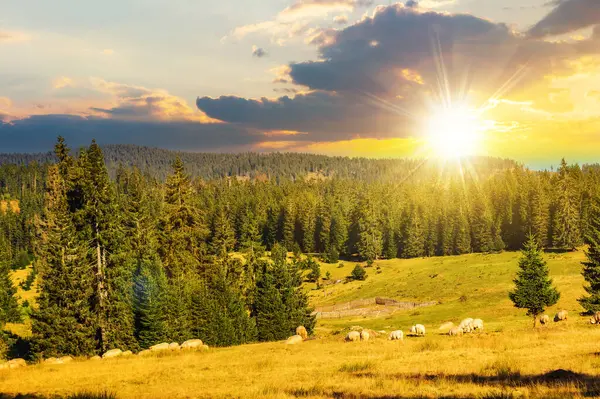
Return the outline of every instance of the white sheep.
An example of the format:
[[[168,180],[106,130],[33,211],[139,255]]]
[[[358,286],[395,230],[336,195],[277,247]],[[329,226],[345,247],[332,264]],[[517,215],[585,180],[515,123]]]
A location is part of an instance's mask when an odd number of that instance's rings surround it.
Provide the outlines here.
[[[479,319],[474,319],[471,325],[472,330],[475,331],[479,330],[479,331],[483,330],[484,327],[483,320]]]
[[[458,327],[462,329],[464,333],[470,333],[473,329],[472,325],[473,321],[473,319],[471,318],[467,318],[463,320],[462,320]]]
[[[360,341],[361,337],[361,334],[357,331],[351,331],[346,335],[345,340],[349,342],[356,342]]]
[[[388,339],[391,340],[403,340],[404,335],[402,330],[395,330],[390,333]]]
[[[463,331],[462,328],[456,327],[454,327],[449,330],[448,335],[453,336],[459,336],[463,335]]]
[[[411,327],[410,332],[414,335],[425,336],[425,327],[421,324],[416,324]]]
[[[368,341],[370,337],[370,333],[364,330],[360,332],[360,337],[362,341]]]

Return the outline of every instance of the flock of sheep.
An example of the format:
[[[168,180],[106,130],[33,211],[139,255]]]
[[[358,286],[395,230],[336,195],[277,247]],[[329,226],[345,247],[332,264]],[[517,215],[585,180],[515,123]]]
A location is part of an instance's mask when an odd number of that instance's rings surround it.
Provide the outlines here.
[[[479,332],[484,329],[484,323],[482,319],[465,318],[457,327],[452,322],[444,323],[438,330],[447,330],[447,335],[452,336],[460,336],[467,333]],[[346,335],[345,340],[349,342],[368,341],[374,332],[370,330],[363,329],[360,331],[351,331]],[[410,335],[417,336],[425,336],[426,332],[425,326],[421,324],[415,324],[410,329]],[[396,330],[389,333],[388,340],[403,340],[405,333],[401,330]],[[554,322],[566,321],[568,317],[568,312],[564,310],[557,312],[554,318]],[[589,323],[600,325],[600,312],[596,312],[591,319]],[[547,315],[542,315],[538,318],[542,325],[548,324],[551,318]],[[384,333],[382,330],[380,333]]]
[[[469,333],[483,330],[483,321],[480,319],[465,318],[457,327],[452,323],[446,323],[441,326],[439,330],[449,329],[448,335],[454,336],[462,335],[464,333]],[[345,340],[349,342],[368,341],[373,332],[370,333],[369,330],[363,329],[360,331],[351,331],[346,335]],[[425,326],[421,324],[415,324],[409,329],[409,334],[415,336],[425,336],[426,332]],[[401,330],[396,330],[389,333],[388,338],[390,340],[404,340],[404,332]]]

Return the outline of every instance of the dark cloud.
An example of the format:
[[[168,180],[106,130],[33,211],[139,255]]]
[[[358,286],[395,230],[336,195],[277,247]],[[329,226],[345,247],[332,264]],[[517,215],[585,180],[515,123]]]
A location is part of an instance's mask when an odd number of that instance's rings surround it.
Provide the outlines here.
[[[0,138],[3,152],[28,152],[47,151],[51,149],[58,135],[64,136],[72,147],[87,146],[93,137],[101,144],[129,144],[133,143],[172,149],[217,151],[233,150],[265,141],[265,136],[258,130],[231,124],[204,124],[193,122],[142,122],[67,115],[46,115],[42,116],[32,116],[26,119],[14,120],[10,123],[0,123]]]
[[[479,74],[486,80],[490,80],[490,68],[497,73],[515,53],[521,40],[507,25],[492,22],[466,14],[454,15],[410,8],[398,4],[390,7],[379,7],[372,18],[365,18],[360,22],[343,30],[323,32],[319,50],[321,60],[291,64],[290,76],[294,82],[317,90],[366,92],[381,95],[398,95],[416,84],[411,74],[403,70],[412,70],[434,83],[437,79],[436,63],[442,55],[451,74],[453,69],[462,74],[468,69],[473,79]]]
[[[263,49],[255,46],[253,46],[252,53],[253,56],[259,58],[265,57],[267,54],[266,50]]]
[[[360,22],[341,30],[332,29],[322,30],[312,40],[319,48],[319,60],[289,64],[288,74],[293,83],[314,91],[294,96],[256,100],[237,97],[197,98],[197,107],[209,117],[258,129],[308,132],[303,138],[315,141],[327,141],[360,137],[405,137],[423,129],[415,125],[427,112],[431,102],[442,103],[446,92],[451,93],[451,101],[460,102],[464,93],[469,93],[469,103],[474,105],[485,104],[497,95],[509,100],[527,102],[532,108],[555,112],[567,112],[572,110],[569,93],[551,89],[546,76],[567,76],[578,67],[572,62],[581,56],[600,53],[599,41],[592,39],[574,43],[537,40],[516,32],[507,25],[465,14],[451,14],[397,5],[387,7],[379,6],[372,17],[365,17]],[[285,77],[279,77],[281,82],[286,82]]]
[[[262,98],[258,100],[229,96],[223,96],[215,99],[208,97],[197,98],[197,107],[210,117],[228,122],[265,130],[283,130],[307,132],[302,139],[318,141],[328,141],[363,136],[383,138],[388,137],[406,136],[410,129],[406,121],[406,117],[393,107],[402,107],[402,100],[396,100],[394,106],[388,102],[384,108],[377,100],[364,97],[323,92],[313,92],[305,94],[298,94],[292,98],[285,96],[275,99]]]
[[[418,1],[414,0],[408,0],[405,4],[406,7],[410,8],[414,8],[418,7]]]
[[[554,2],[557,6],[544,18],[532,27],[528,33],[530,37],[536,38],[540,38],[568,33],[594,25],[600,24],[600,0],[562,0],[564,1]]]

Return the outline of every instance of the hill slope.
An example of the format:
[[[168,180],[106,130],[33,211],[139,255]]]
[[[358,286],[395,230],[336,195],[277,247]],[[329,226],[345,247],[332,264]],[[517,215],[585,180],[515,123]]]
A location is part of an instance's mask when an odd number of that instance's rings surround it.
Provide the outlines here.
[[[562,295],[558,305],[549,310],[549,315],[560,307],[570,311],[570,320],[534,330],[524,311],[513,308],[507,297],[516,268],[517,253],[509,253],[378,262],[380,273],[374,268],[367,269],[369,276],[365,282],[338,283],[323,290],[311,290],[312,302],[316,307],[376,296],[416,301],[439,300],[441,304],[412,311],[401,311],[383,318],[350,318],[319,321],[316,339],[295,346],[288,346],[281,343],[257,344],[211,350],[205,353],[171,353],[149,358],[130,357],[96,362],[83,360],[64,365],[36,365],[25,369],[0,371],[0,392],[10,393],[63,394],[85,391],[109,391],[121,398],[247,397],[252,398],[401,398],[442,397],[451,398],[582,397],[600,393],[600,376],[597,356],[600,328],[589,324],[587,318],[577,315],[580,309],[576,301],[583,291],[579,264],[584,255],[580,252],[546,255],[552,275]],[[383,336],[370,341],[350,344],[343,342],[344,328],[359,324],[364,327],[407,330],[415,322],[424,323],[429,331],[425,338],[406,337],[404,342],[389,341]],[[441,334],[437,328],[445,320],[458,321],[464,316],[481,317],[486,321],[485,332],[453,338]],[[354,264],[346,262],[343,267],[323,264],[323,273],[330,271],[334,280],[348,275]],[[562,368],[579,374],[550,372]]]

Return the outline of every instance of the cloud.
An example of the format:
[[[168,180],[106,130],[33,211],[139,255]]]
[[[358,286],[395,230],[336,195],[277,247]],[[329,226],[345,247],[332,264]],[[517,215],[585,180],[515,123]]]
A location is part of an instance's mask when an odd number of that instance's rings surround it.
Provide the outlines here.
[[[600,101],[600,90],[591,90],[586,93],[586,97],[591,98],[597,101]]]
[[[92,78],[91,82],[95,90],[111,95],[114,99],[113,107],[103,108],[95,107],[91,110],[103,115],[118,119],[143,121],[147,120],[178,121],[195,121],[205,123],[214,123],[218,122],[209,118],[190,107],[185,100],[170,94],[166,91],[158,89],[150,89],[140,86],[129,85],[107,81],[97,78]]]
[[[52,83],[53,88],[56,89],[61,89],[70,87],[74,87],[74,84],[73,79],[66,77],[62,76],[55,79]]]
[[[335,12],[351,12],[358,8],[368,7],[373,4],[373,0],[297,0],[291,5],[278,13],[273,19],[269,20],[237,27],[228,35],[221,40],[225,41],[232,38],[239,40],[247,36],[257,34],[270,36],[272,41],[281,45],[290,39],[302,36],[312,36],[325,16]]]
[[[267,54],[267,52],[262,48],[260,48],[255,45],[253,45],[252,50],[252,54],[254,57],[261,58],[266,56]]]
[[[333,20],[334,22],[335,23],[339,25],[344,25],[348,23],[348,16],[344,14],[345,15],[341,15],[335,16]]]
[[[180,150],[211,151],[244,150],[261,142],[268,138],[261,132],[235,125],[210,123],[204,124],[192,121],[133,121],[99,118],[91,116],[85,117],[69,115],[40,115],[11,121],[11,123],[0,123],[0,135],[3,143],[2,152],[34,152],[51,150],[58,135],[64,136],[73,148],[88,145],[94,137],[101,144],[138,144]]]
[[[217,98],[201,97],[196,100],[197,107],[210,117],[230,123],[238,124],[268,131],[275,130],[283,130],[309,132],[304,139],[323,140],[344,139],[366,135],[370,137],[392,137],[407,136],[415,131],[404,115],[398,113],[395,107],[406,107],[405,100],[399,99],[387,103],[386,108],[382,108],[380,102],[375,99],[329,92],[319,91],[307,93],[298,93],[293,98],[285,96],[274,99],[248,99],[232,96],[224,96]]]
[[[114,54],[114,50],[112,49],[105,49],[101,52],[105,55],[109,55],[109,56]]]
[[[501,100],[520,105],[525,118],[535,117],[546,119],[558,114],[566,114],[574,110],[573,95],[570,90],[553,86],[560,78],[584,72],[583,59],[590,58],[584,64],[595,65],[600,53],[600,28],[592,38],[570,42],[562,41],[552,42],[533,38],[513,30],[510,26],[467,14],[449,14],[419,7],[397,4],[377,7],[373,13],[349,27],[317,30],[311,40],[318,48],[318,60],[298,62],[274,70],[276,83],[291,83],[303,88],[298,94],[288,88],[276,90],[294,95],[275,98],[248,99],[234,96],[198,97],[196,104],[208,117],[257,129],[307,132],[299,141],[314,142],[372,138],[376,139],[416,137],[423,133],[423,124],[433,107],[448,103],[465,103],[475,106],[487,107]],[[508,119],[507,113],[494,127],[500,131],[513,131],[520,121]],[[519,114],[518,110],[513,106],[512,113]]]
[[[528,32],[529,36],[536,38],[540,38],[559,35],[571,32],[591,26],[600,24],[600,1],[596,0],[565,0],[558,3],[556,7],[545,17],[531,28]]]
[[[0,30],[0,43],[7,43],[20,42],[32,40],[30,35],[20,32],[14,32],[4,31]]]

